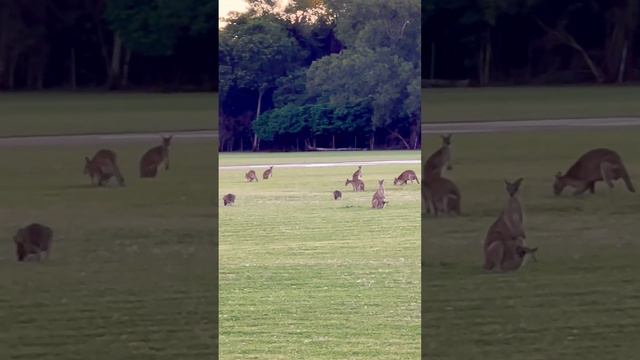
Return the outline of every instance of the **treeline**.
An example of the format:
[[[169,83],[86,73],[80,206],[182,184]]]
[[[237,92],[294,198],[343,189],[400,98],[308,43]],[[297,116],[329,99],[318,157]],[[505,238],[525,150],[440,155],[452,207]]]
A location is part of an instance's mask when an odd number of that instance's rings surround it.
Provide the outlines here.
[[[639,2],[635,0],[422,0],[424,44],[423,51],[423,78],[428,79],[469,80],[476,85],[503,84],[601,83],[615,83],[640,80],[640,19]]]
[[[270,150],[297,151],[321,148],[392,148],[415,149],[420,148],[420,4],[419,0],[336,0],[290,1],[286,8],[280,9],[270,0],[251,0],[249,12],[232,14],[220,34],[220,151]]]
[[[152,0],[12,0],[0,2],[0,90],[38,90],[56,88],[76,89],[81,88],[138,88],[164,90],[217,90],[217,40],[218,0],[186,0],[174,1]]]

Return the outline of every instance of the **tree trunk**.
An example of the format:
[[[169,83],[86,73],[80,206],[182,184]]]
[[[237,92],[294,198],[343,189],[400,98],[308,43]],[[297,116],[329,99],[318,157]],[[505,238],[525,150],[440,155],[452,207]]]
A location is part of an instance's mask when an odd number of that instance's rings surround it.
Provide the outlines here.
[[[370,149],[373,150],[374,148],[374,142],[375,136],[373,133],[370,138]]]
[[[332,148],[336,149],[334,148],[336,148],[335,141],[335,135],[332,135]]]
[[[113,50],[112,54],[110,70],[109,71],[107,87],[110,89],[117,89],[120,87],[121,73],[121,66],[122,44],[119,35],[115,32],[113,43]]]
[[[124,51],[125,52],[124,59],[123,69],[121,82],[122,86],[126,88],[128,85],[129,70],[131,57],[132,53],[130,49],[125,48]]]
[[[264,87],[261,86],[259,89],[259,94],[257,104],[256,117],[255,121],[257,121],[259,118],[261,114],[261,106],[262,98],[264,94]],[[253,146],[252,151],[258,151],[259,141],[257,134],[254,133],[253,140]]]
[[[491,28],[488,28],[483,38],[482,46],[480,52],[480,59],[478,64],[479,78],[480,85],[485,86],[489,83],[492,51],[491,32]]]
[[[407,150],[410,150],[411,148],[410,144],[405,140],[397,130],[391,131],[387,129],[388,132],[394,137],[396,137],[401,140],[401,141]]]
[[[620,61],[619,69],[617,79],[617,83],[623,83],[624,79],[625,67],[627,59],[628,49],[628,44],[626,41],[625,44],[622,50],[622,55]]]
[[[71,48],[70,61],[70,83],[71,89],[75,91],[77,87],[76,74],[76,57],[75,48],[73,47]]]

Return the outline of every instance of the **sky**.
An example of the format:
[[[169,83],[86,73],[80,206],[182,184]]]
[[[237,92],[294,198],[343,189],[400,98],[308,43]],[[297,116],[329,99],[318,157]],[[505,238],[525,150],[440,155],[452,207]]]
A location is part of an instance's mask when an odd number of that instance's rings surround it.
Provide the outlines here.
[[[219,0],[219,16],[222,18],[226,17],[230,12],[235,11],[243,12],[243,11],[247,10],[248,6],[246,0]],[[223,27],[226,24],[221,20],[219,20],[219,28]],[[287,0],[280,0],[280,3],[285,4],[289,1]]]

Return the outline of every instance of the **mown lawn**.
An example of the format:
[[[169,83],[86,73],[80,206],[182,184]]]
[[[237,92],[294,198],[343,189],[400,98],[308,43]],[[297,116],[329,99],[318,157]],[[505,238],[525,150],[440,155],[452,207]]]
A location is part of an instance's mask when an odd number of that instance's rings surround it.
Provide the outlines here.
[[[0,359],[108,359],[202,359],[214,357],[216,279],[214,275],[216,260],[214,253],[217,226],[214,188],[217,159],[211,143],[175,140],[172,145],[170,171],[162,170],[155,180],[138,179],[137,162],[142,153],[155,143],[114,145],[127,187],[92,188],[89,178],[82,174],[85,155],[91,155],[98,149],[91,146],[73,146],[4,148],[0,163],[4,173],[0,184],[0,211],[2,240],[0,244],[0,317],[3,329],[0,333]],[[54,241],[50,261],[19,263],[15,258],[12,237],[17,228],[35,221],[51,226],[54,232]]]
[[[98,133],[155,132],[187,130],[209,130],[218,128],[218,93],[192,93],[168,94],[146,93],[85,93],[53,92],[51,93],[12,93],[0,94],[0,136],[56,135]]]
[[[640,86],[604,86],[600,87],[590,86],[579,87],[569,86],[565,87],[510,87],[443,89],[422,89],[422,123],[461,121],[518,120],[593,117],[618,117],[622,116],[635,117],[640,116]]]
[[[393,187],[393,178],[408,167],[418,172],[419,164],[399,165],[364,166],[363,174],[367,192],[355,193],[345,186],[345,178],[350,177],[356,167],[300,168],[274,168],[272,179],[251,183],[244,182],[245,169],[220,170],[219,197],[230,192],[237,195],[236,205],[220,209],[220,359],[415,359],[419,357],[420,345],[419,184]],[[297,162],[326,161],[328,157],[336,161],[362,160],[362,153],[346,153],[326,155],[307,153],[294,155]],[[385,179],[388,207],[381,210],[369,209],[377,178]],[[291,155],[269,154],[252,154],[251,163],[255,165],[276,163]],[[247,162],[240,156],[223,154],[219,163],[228,165]],[[335,202],[331,196],[334,190],[342,190],[343,199]],[[407,154],[398,153],[397,158],[408,158]],[[419,159],[419,153],[412,152],[413,159]]]
[[[459,218],[423,218],[422,237],[425,358],[434,359],[634,359],[640,350],[637,340],[640,327],[640,251],[638,215],[640,211],[640,195],[628,192],[621,181],[611,193],[599,182],[595,195],[555,197],[552,193],[552,182],[556,171],[565,171],[586,150],[596,147],[610,147],[621,154],[638,188],[640,184],[640,154],[637,150],[637,131],[600,131],[512,134],[453,135],[453,170],[445,175],[458,183],[462,193],[463,216]],[[503,179],[512,179],[524,177],[522,192],[528,243],[539,248],[537,263],[530,261],[517,273],[489,275],[482,271],[482,242],[489,226],[498,215],[506,200]],[[429,136],[424,144],[430,144],[424,154],[429,156],[441,141]]]

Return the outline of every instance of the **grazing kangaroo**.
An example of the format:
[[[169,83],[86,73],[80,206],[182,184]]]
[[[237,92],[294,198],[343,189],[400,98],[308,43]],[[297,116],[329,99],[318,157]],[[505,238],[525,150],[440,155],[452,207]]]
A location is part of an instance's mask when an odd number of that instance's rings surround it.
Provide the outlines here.
[[[334,200],[338,200],[342,198],[342,194],[339,190],[335,190],[333,193]]]
[[[358,169],[353,173],[352,178],[353,180],[357,180],[362,178],[362,166],[358,166]]]
[[[414,179],[419,185],[420,183],[418,179],[417,176],[413,170],[405,170],[396,178],[394,178],[394,185],[405,185],[410,180],[413,184]]]
[[[255,181],[258,182],[258,178],[255,171],[253,170],[249,170],[245,175],[245,179],[249,182]]]
[[[423,180],[422,196],[425,203],[425,209],[427,213],[433,212],[436,217],[441,213],[461,215],[461,195],[457,186],[449,179],[438,176],[430,176]]]
[[[273,166],[270,167],[270,168],[264,171],[263,175],[263,179],[269,179],[272,175]]]
[[[361,192],[365,191],[365,185],[363,181],[358,179],[354,179],[346,179],[345,186],[348,186],[350,183],[352,186],[354,191],[357,192]]]
[[[236,197],[234,194],[230,193],[228,194],[227,194],[223,197],[224,205],[225,206],[230,206],[234,204],[235,202]]]
[[[622,178],[627,188],[631,192],[635,192],[635,189],[619,154],[612,150],[603,148],[597,148],[589,151],[582,155],[569,169],[563,176],[561,172],[556,173],[553,189],[555,195],[560,195],[566,186],[570,186],[575,188],[574,195],[579,195],[583,193],[588,189],[591,194],[595,193],[595,183],[599,181],[604,181],[611,190],[613,187],[613,181]]]
[[[522,207],[518,195],[519,188],[523,179],[520,178],[512,183],[505,180],[506,190],[509,196],[505,207],[498,218],[494,222],[489,229],[485,238],[484,243],[485,262],[484,268],[490,271],[497,267],[500,271],[509,271],[519,269],[523,264],[526,254],[531,254],[533,257],[538,248],[527,248],[525,241],[526,237],[523,228],[523,216]]]
[[[14,236],[13,239],[16,245],[16,255],[18,261],[25,261],[31,255],[35,255],[38,261],[41,259],[41,253],[45,253],[47,260],[50,255],[53,233],[51,229],[43,224],[33,223],[25,227],[19,229]]]
[[[158,168],[163,162],[165,166],[165,170],[169,170],[169,147],[171,142],[172,136],[162,137],[162,144],[148,150],[142,157],[139,164],[141,178],[152,178],[156,177]]]
[[[452,170],[452,165],[450,164],[451,156],[451,135],[445,135],[441,137],[443,141],[443,145],[427,159],[425,166],[425,176],[429,176],[435,174],[442,176],[444,169]]]
[[[116,177],[120,186],[125,186],[125,181],[116,163],[116,155],[113,151],[105,149],[101,149],[94,155],[92,159],[85,157],[85,161],[84,174],[89,175],[91,179],[92,184],[96,184],[96,180],[98,186],[104,186],[112,177]]]

